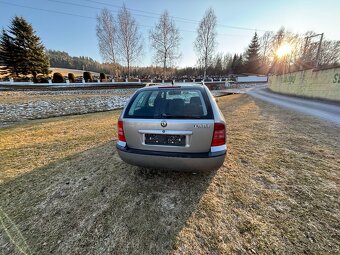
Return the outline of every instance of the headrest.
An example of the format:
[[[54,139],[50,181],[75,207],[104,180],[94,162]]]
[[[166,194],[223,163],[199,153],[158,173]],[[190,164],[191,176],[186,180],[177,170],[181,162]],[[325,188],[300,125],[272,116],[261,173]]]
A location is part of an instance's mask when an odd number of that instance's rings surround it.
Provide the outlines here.
[[[182,99],[180,99],[176,98],[178,99],[173,99],[169,101],[169,105],[172,107],[176,106],[176,107],[180,106],[184,106],[184,100]]]
[[[190,102],[190,104],[199,104],[200,105],[201,104],[201,100],[200,97],[191,97]]]

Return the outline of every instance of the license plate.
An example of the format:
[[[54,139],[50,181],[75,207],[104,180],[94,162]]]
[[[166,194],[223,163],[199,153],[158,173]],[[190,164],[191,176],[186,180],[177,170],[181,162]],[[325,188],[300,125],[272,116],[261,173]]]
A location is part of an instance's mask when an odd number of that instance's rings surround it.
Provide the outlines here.
[[[171,135],[153,134],[145,134],[145,144],[154,145],[159,145],[178,146],[185,146],[185,140],[186,136],[184,135]]]

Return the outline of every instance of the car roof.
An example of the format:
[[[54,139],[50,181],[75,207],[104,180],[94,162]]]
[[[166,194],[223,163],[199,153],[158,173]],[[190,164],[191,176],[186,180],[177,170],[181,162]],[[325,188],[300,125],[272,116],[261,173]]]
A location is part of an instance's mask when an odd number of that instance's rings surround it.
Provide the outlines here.
[[[170,84],[165,84],[161,83],[153,86],[148,86],[138,89],[141,90],[154,90],[156,88],[165,88],[163,87],[170,88],[203,88],[204,86],[203,84],[193,83],[175,83],[174,85]]]

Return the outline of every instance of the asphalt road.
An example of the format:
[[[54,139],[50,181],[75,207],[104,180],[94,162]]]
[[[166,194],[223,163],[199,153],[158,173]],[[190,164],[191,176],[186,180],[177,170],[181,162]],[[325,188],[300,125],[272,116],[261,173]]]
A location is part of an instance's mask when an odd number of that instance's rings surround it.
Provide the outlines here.
[[[304,114],[310,115],[327,121],[335,123],[340,126],[340,104],[315,100],[310,99],[306,99],[288,96],[278,94],[270,92],[267,88],[261,88],[255,88],[246,92],[248,94],[254,97],[273,104],[279,106],[295,111],[300,112]]]

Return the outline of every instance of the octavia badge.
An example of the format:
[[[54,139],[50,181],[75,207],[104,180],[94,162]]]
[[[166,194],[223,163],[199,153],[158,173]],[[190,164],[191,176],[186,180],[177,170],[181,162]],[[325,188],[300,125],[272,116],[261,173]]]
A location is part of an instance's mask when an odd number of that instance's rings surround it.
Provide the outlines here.
[[[160,121],[162,122],[160,123],[163,128],[165,128],[167,126],[167,122],[163,120],[164,121]]]

